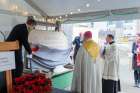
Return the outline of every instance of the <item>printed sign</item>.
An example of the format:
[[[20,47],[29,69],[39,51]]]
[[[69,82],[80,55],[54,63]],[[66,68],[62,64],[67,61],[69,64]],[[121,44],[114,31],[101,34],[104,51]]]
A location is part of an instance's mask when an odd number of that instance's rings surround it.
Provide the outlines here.
[[[0,72],[10,70],[15,69],[15,56],[13,51],[9,51],[11,52],[0,52]]]

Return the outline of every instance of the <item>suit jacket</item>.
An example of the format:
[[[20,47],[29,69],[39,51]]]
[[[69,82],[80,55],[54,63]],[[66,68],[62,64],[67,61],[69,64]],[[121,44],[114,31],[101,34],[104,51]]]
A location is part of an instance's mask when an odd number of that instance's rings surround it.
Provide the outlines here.
[[[28,52],[30,54],[31,54],[31,50],[28,40],[28,33],[29,35],[28,30],[26,24],[19,24],[15,26],[12,30],[6,41],[13,41],[18,40],[19,42],[19,51],[18,49],[19,53],[19,54],[23,55],[21,54],[22,52],[22,44]]]

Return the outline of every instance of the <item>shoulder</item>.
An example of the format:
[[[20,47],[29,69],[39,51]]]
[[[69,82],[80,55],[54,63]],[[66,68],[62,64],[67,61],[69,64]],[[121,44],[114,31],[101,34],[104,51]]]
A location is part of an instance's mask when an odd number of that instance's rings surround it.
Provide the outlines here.
[[[14,28],[14,29],[18,29],[26,27],[26,25],[24,24],[17,24]]]
[[[108,47],[109,49],[114,50],[118,49],[118,45],[116,43],[112,43],[114,44],[108,45]]]
[[[22,27],[26,27],[26,24],[20,24],[17,26]]]
[[[100,47],[99,43],[95,42],[94,43],[95,45],[100,48]]]
[[[115,47],[119,46],[115,43],[111,44],[111,47]]]

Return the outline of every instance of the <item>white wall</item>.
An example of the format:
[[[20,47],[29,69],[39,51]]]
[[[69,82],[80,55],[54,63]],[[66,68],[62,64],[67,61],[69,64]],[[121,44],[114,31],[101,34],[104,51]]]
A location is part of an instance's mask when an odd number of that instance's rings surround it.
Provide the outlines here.
[[[65,36],[66,34],[68,41],[70,47],[72,43],[73,38],[72,40],[73,28],[73,24],[62,24],[61,28],[62,30],[63,32],[64,30]]]
[[[17,13],[18,12],[22,13],[21,14],[25,12],[29,13],[30,14],[36,15],[40,15],[38,12],[31,7],[25,2],[23,1],[25,0],[0,0],[0,31],[1,31],[7,35],[9,34],[12,29],[16,24],[24,23],[26,21],[27,17],[23,16],[18,16]],[[0,35],[0,40],[1,42],[3,38],[1,34]],[[10,12],[14,12],[11,16],[11,13]],[[16,10],[15,7],[15,6],[17,6]]]
[[[24,12],[27,12],[31,14],[39,15],[39,13],[35,10],[23,0],[0,0],[0,9],[3,10],[7,10],[17,12],[22,12],[20,13]]]
[[[1,31],[7,36],[15,25],[20,23],[24,23],[26,21],[26,17],[19,16],[9,15],[4,14],[0,14],[0,31]],[[2,38],[0,34],[0,36],[0,41]]]

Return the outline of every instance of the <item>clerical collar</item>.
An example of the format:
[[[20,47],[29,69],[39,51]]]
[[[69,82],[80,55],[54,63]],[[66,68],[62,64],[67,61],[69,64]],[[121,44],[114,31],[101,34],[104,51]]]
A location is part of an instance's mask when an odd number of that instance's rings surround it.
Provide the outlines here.
[[[110,45],[116,42],[113,41],[109,43]]]

